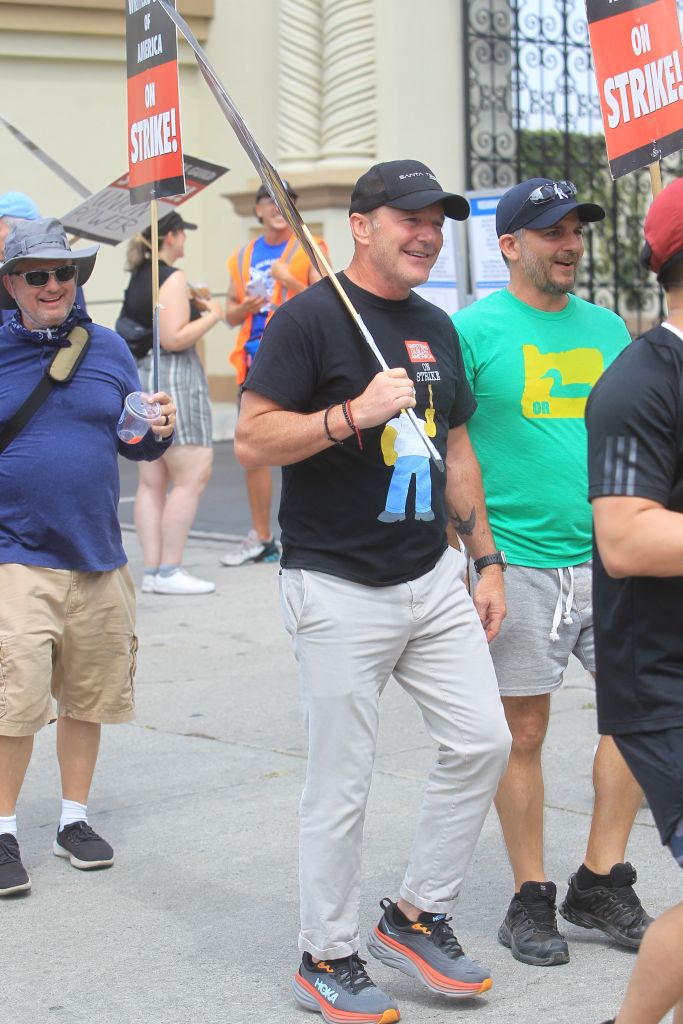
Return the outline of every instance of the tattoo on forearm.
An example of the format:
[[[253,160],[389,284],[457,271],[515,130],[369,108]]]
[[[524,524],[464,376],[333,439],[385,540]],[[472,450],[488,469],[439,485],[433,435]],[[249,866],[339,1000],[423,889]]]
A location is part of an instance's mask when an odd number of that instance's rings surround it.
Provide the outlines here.
[[[474,507],[473,507],[468,518],[466,519],[461,519],[456,511],[451,518],[454,526],[458,534],[468,536],[472,535],[474,531],[476,523],[476,512]]]

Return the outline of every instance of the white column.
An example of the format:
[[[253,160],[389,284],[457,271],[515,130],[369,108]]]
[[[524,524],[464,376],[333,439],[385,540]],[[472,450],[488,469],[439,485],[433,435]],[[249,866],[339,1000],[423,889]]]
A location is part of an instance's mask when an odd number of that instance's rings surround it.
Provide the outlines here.
[[[279,77],[278,164],[284,169],[294,166],[302,169],[313,165],[319,157],[322,83],[322,0],[280,0],[279,13]]]
[[[322,0],[323,22],[323,55],[322,68],[323,84],[320,141],[320,160],[338,165],[342,163],[364,164],[372,161],[376,154],[377,138],[377,100],[374,0]]]

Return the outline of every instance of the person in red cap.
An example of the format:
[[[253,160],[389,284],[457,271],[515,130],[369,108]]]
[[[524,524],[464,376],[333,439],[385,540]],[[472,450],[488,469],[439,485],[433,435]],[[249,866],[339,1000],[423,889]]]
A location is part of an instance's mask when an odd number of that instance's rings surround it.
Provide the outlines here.
[[[372,982],[359,955],[363,827],[377,739],[380,698],[391,674],[416,702],[438,751],[428,780],[410,859],[396,899],[381,899],[382,917],[367,939],[367,949],[376,958],[439,993],[453,998],[479,996],[491,988],[490,970],[465,954],[448,922],[508,755],[510,741],[487,642],[495,636],[505,613],[503,578],[486,514],[479,467],[468,438],[467,423],[476,405],[466,378],[457,335],[447,314],[412,291],[426,282],[442,248],[444,219],[465,220],[470,209],[465,197],[443,191],[432,171],[417,160],[395,160],[374,165],[355,184],[348,213],[355,254],[338,280],[391,368],[383,371],[329,280],[320,281],[278,310],[266,328],[259,353],[246,381],[235,439],[236,456],[245,466],[283,466],[281,609],[298,663],[308,739],[308,767],[300,808],[300,966],[294,978],[294,996],[302,1007],[321,1012],[327,1021],[391,1024],[400,1018],[396,1003]],[[473,602],[465,586],[466,557],[446,543],[448,519],[469,525],[468,545],[473,557],[482,560],[482,579]],[[403,490],[401,508],[387,497],[398,493],[395,468],[403,460],[400,477],[417,481]],[[415,410],[410,442],[389,424],[407,420],[407,409]],[[423,456],[427,439],[440,455],[439,468]]]
[[[592,505],[595,536],[594,571],[598,730],[613,738],[646,795],[662,841],[683,868],[683,178],[670,184],[655,198],[644,224],[643,264],[654,273],[667,294],[668,312],[666,320],[634,341],[607,370],[593,390],[586,409],[589,461],[589,495]],[[618,1024],[656,1024],[675,1006],[674,1024],[683,1024],[683,901],[659,917],[646,931],[623,1005],[615,1019]]]
[[[256,193],[254,213],[263,227],[263,233],[233,252],[228,261],[229,279],[226,312],[227,324],[239,329],[230,360],[235,368],[237,385],[242,385],[256,353],[266,324],[278,307],[319,279],[320,275],[314,268],[292,229],[263,184]],[[272,477],[270,467],[258,467],[245,470],[247,494],[251,517],[251,528],[239,547],[226,553],[219,561],[227,567],[249,563],[278,561],[280,549],[271,532]],[[284,181],[289,197],[295,202],[299,195]],[[328,256],[327,244],[318,237],[317,242]]]

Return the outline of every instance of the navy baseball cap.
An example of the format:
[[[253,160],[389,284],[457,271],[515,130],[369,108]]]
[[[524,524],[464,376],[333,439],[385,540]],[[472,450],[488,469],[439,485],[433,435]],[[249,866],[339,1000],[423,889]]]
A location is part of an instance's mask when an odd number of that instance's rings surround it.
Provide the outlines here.
[[[466,220],[470,211],[469,203],[463,196],[443,191],[432,171],[423,163],[413,160],[397,160],[376,164],[358,179],[352,194],[349,213],[366,213],[383,206],[406,210],[419,210],[439,201],[443,202],[444,213],[449,219]]]
[[[602,220],[605,216],[605,210],[597,204],[588,202],[578,202],[576,197],[577,189],[573,183],[563,180],[559,181],[543,177],[536,177],[524,181],[508,190],[499,201],[496,211],[496,229],[498,237],[525,228],[540,229],[553,225],[575,209],[582,223],[589,223]]]

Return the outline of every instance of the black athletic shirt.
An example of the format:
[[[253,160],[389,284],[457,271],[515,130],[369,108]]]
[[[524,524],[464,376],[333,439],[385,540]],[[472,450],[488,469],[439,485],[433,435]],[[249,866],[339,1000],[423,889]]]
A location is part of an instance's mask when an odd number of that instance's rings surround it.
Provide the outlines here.
[[[589,398],[586,411],[589,452],[589,497],[636,496],[655,500],[671,511],[683,512],[683,339],[662,325],[646,333],[625,349],[597,382]],[[594,548],[593,604],[596,640],[598,725],[601,733],[615,735],[683,727],[683,577],[633,577],[612,580],[607,574]]]
[[[362,431],[362,451],[354,436],[299,463],[284,467],[280,517],[284,566],[315,570],[373,586],[393,585],[419,577],[432,568],[446,548],[445,475],[424,457],[424,448],[404,415],[391,422],[383,443],[389,462],[398,455],[394,465],[386,463],[382,445],[384,425]],[[291,411],[312,412],[360,395],[379,370],[378,363],[328,280],[322,280],[281,307],[269,322],[245,385]],[[416,415],[424,424],[434,420],[437,434],[430,439],[445,459],[448,430],[464,423],[477,407],[465,375],[458,338],[449,316],[414,293],[402,301],[388,301],[359,288],[340,273],[339,278],[390,367],[404,367],[417,387]],[[394,473],[394,488],[407,493],[404,521],[380,522]],[[416,477],[420,482],[422,500],[430,498],[434,519],[415,519]]]

